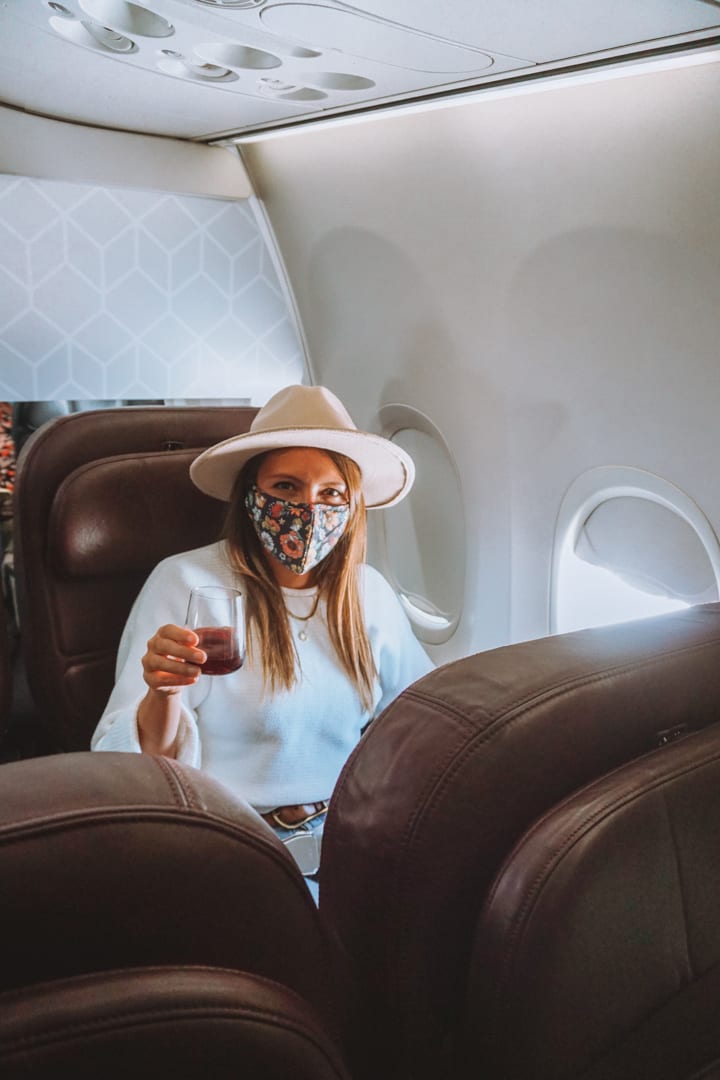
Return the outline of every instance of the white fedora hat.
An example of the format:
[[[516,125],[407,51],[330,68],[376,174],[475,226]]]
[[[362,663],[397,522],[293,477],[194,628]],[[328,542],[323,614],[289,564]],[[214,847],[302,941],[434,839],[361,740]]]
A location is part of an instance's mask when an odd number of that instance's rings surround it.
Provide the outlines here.
[[[358,430],[344,406],[332,392],[321,386],[290,385],[278,392],[258,411],[248,433],[229,438],[207,449],[195,459],[190,468],[191,479],[200,490],[216,498],[229,501],[238,472],[250,458],[267,451],[299,446],[338,452],[355,461],[361,470],[363,494],[367,508],[387,507],[399,502],[411,489],[415,474],[414,462],[406,452],[386,438]]]

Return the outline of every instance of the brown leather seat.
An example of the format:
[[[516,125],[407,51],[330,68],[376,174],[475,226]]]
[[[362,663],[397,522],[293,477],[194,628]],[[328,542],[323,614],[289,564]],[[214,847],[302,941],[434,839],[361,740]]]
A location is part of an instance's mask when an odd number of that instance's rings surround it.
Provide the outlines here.
[[[720,1075],[720,919],[720,725],[716,724],[619,769],[560,804],[529,831],[504,866],[493,887],[474,942],[466,1006],[465,1059],[474,1065],[465,1075],[499,1077],[505,1080],[639,1080],[673,1080]]]
[[[167,1076],[183,1080],[234,1080],[245,1076],[258,1080],[349,1080],[336,1046],[305,1001],[285,987],[266,979],[238,972],[208,968],[172,968],[96,973],[1,995],[0,1069],[5,1080],[61,1080],[67,1076],[82,1080],[158,1080]]]
[[[189,462],[205,447],[249,428],[256,409],[239,407],[136,407],[67,414],[47,423],[28,440],[20,456],[15,489],[15,569],[22,649],[29,687],[53,749],[85,750],[111,690],[117,646],[129,609],[148,573],[162,557],[217,540],[226,505],[202,494],[188,479]]]
[[[0,1073],[7,1078],[79,1075],[113,1077],[160,1075],[197,1078],[248,1075],[275,1080],[291,1076],[335,1080],[346,1077],[337,1042],[343,996],[319,913],[291,855],[255,812],[206,775],[163,758],[142,755],[87,752],[32,759],[2,766],[0,812],[0,918],[4,927],[0,990]]]
[[[483,959],[472,951],[480,911],[503,860],[525,831],[550,807],[588,783],[682,732],[702,729],[720,719],[720,604],[711,604],[677,614],[514,645],[464,659],[433,672],[403,693],[372,726],[348,760],[332,798],[325,829],[320,877],[320,909],[333,931],[337,948],[357,984],[357,1004],[351,1016],[355,1076],[397,1080],[459,1075],[454,1045],[462,1029],[468,976]]]
[[[8,627],[8,616],[0,593],[0,745],[6,733],[10,716],[13,690],[12,647],[11,637]]]

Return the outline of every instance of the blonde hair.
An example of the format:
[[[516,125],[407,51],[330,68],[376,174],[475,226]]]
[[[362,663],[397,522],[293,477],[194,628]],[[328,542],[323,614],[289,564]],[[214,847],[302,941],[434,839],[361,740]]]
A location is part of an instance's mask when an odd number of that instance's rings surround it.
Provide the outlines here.
[[[259,454],[246,463],[236,479],[223,532],[234,568],[241,577],[246,599],[248,657],[260,660],[266,687],[272,692],[280,689],[290,689],[297,683],[297,656],[283,594],[260,542],[245,506],[245,495],[256,479],[259,467],[266,454]],[[320,598],[325,600],[329,635],[341,666],[357,689],[363,707],[370,711],[373,700],[373,688],[377,673],[367,633],[358,587],[358,568],[366,556],[366,513],[359,467],[354,461],[337,452],[326,451],[347,485],[350,514],[345,532],[331,552],[317,567],[315,573]]]

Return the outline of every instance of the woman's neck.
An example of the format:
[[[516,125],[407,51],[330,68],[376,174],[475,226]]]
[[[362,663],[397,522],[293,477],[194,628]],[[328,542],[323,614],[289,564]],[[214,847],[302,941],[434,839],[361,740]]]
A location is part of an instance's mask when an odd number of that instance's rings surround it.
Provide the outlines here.
[[[271,557],[270,564],[273,575],[278,584],[282,587],[292,589],[302,589],[312,587],[316,582],[315,568],[304,574],[298,574],[292,571],[275,559]]]

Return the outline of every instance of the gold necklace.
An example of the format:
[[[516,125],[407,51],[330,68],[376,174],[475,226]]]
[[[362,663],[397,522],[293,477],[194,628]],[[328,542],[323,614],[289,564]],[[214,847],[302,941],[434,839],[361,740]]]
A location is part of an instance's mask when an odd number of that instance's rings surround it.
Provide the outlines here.
[[[286,604],[286,609],[289,616],[299,622],[307,622],[312,619],[316,612],[318,607],[320,596],[319,590],[317,591],[311,610],[306,616],[300,616],[292,612]],[[298,633],[298,639],[305,642],[308,638],[307,631],[303,628]]]

